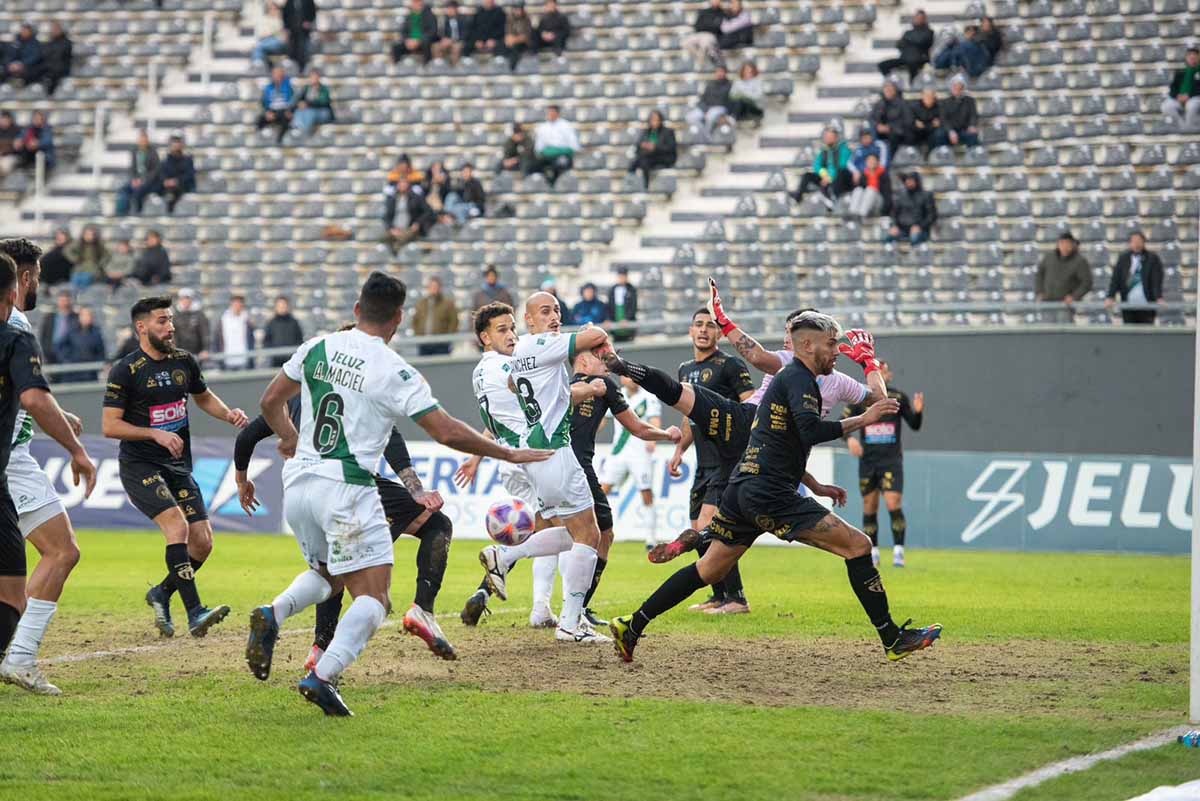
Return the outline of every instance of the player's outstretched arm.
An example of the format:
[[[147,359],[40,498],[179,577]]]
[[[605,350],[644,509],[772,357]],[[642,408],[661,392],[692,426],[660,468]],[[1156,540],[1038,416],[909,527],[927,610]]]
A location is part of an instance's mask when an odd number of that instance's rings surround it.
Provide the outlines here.
[[[49,391],[41,388],[30,388],[22,392],[20,396],[21,404],[42,430],[64,448],[71,457],[71,467],[74,484],[78,485],[82,479],[85,483],[85,497],[89,497],[96,483],[96,468],[76,434],[70,420]]]
[[[589,325],[574,333],[576,351],[595,349],[609,342],[609,338],[607,333],[604,329],[591,325]]]
[[[248,426],[249,418],[242,409],[230,409],[212,390],[206,390],[193,396],[194,400],[201,409],[211,416],[228,423],[240,429]]]
[[[846,418],[840,421],[843,434],[848,434],[880,421],[885,416],[898,413],[900,407],[897,400],[890,398],[885,398],[874,403],[861,415]]]
[[[294,457],[298,436],[298,432],[288,411],[288,401],[301,391],[300,383],[291,379],[281,370],[269,384],[260,400],[261,413],[267,424],[280,438],[279,451],[286,458]]]
[[[449,415],[439,408],[422,416],[417,422],[434,440],[445,446],[467,453],[490,457],[515,463],[524,463],[544,461],[554,454],[552,450],[514,449],[485,437],[460,420]]]
[[[607,386],[602,378],[596,378],[589,381],[578,381],[571,384],[570,389],[572,406],[578,405],[592,398],[604,396],[607,391]]]
[[[628,408],[615,416],[618,422],[635,437],[649,442],[670,441],[677,444],[681,442],[683,435],[679,427],[673,426],[665,430],[641,420],[633,411]]]
[[[806,487],[816,496],[827,497],[831,499],[835,506],[845,506],[847,502],[847,494],[845,489],[836,485],[827,485],[820,482],[807,471],[800,482]]]
[[[716,323],[738,353],[752,365],[761,371],[771,375],[776,374],[782,367],[776,355],[768,351],[755,339],[743,331],[730,319],[723,306],[715,280],[709,277],[709,300],[707,306]]]

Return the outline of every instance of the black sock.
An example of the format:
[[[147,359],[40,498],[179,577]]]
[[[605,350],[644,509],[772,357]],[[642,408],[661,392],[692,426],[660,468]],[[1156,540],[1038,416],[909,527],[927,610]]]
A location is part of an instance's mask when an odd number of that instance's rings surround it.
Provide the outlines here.
[[[337,627],[344,598],[344,591],[338,591],[327,599],[316,605],[316,619],[314,639],[314,645],[323,650],[327,650],[334,636]]]
[[[878,543],[878,527],[877,514],[863,514],[863,531],[870,539],[873,547],[877,547]]]
[[[607,559],[597,558],[596,564],[592,581],[588,591],[585,596],[583,604],[584,608],[588,608],[598,586],[607,563]]]
[[[166,594],[167,600],[174,594],[177,589],[172,571],[168,573],[159,586]],[[193,575],[202,567],[205,562],[189,555],[189,560],[192,567]]]
[[[722,582],[725,598],[728,600],[736,600],[745,603],[744,587],[740,573],[739,565],[735,563]]]
[[[695,563],[679,570],[665,581],[642,605],[632,617],[630,627],[639,637],[651,620],[675,607],[706,584],[699,574],[697,567]]]
[[[887,597],[879,572],[873,565],[869,554],[845,560],[850,584],[885,646],[892,644],[898,635],[898,628],[890,616]]]
[[[894,546],[895,545],[902,546],[905,544],[906,529],[906,519],[902,510],[898,509],[889,513]]]
[[[651,366],[629,362],[625,362],[628,374],[631,379],[667,405],[672,406],[677,403],[682,395],[682,384],[665,372]]]
[[[478,586],[477,590],[482,590],[490,596],[491,595],[491,591],[486,580],[486,579],[481,581],[480,585]]]
[[[445,574],[452,535],[452,525],[447,517],[436,512],[416,534],[422,539],[416,556],[417,582],[414,602],[422,609],[432,614],[434,610],[434,605]]]
[[[166,545],[166,563],[175,588],[179,593],[189,614],[201,605],[197,590],[194,581],[194,572],[185,543],[174,543]]]
[[[15,608],[3,602],[0,602],[0,656],[3,656],[14,635],[22,613]]]
[[[711,596],[713,600],[723,603],[727,599],[725,579],[711,585]],[[706,539],[702,539],[696,549],[698,556],[697,561],[704,555],[708,548],[711,541]]]

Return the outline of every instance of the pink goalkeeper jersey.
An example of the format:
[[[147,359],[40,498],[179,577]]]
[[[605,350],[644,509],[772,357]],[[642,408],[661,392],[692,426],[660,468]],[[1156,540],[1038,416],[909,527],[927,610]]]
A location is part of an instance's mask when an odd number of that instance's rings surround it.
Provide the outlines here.
[[[826,417],[833,408],[842,403],[853,404],[861,403],[869,393],[869,387],[836,370],[829,375],[816,376],[822,399],[822,418]],[[760,386],[747,402],[758,405],[775,376],[771,374],[764,374]],[[780,361],[781,366],[786,366],[793,358],[793,352],[785,349],[773,352]]]

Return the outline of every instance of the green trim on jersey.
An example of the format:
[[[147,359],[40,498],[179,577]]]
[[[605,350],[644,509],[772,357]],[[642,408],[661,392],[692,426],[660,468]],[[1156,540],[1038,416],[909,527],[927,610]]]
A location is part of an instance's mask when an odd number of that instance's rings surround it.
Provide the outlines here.
[[[20,427],[14,440],[13,445],[18,446],[26,444],[30,442],[34,435],[33,420],[27,413],[23,419]]]
[[[412,415],[410,415],[410,419],[415,422],[416,422],[428,414],[439,409],[441,405],[436,403],[435,404]]]
[[[344,482],[352,485],[375,486],[374,476],[360,466],[349,448],[344,429],[339,426],[338,438],[333,449],[327,454],[320,456],[324,459],[341,461]],[[334,392],[333,384],[314,378],[317,365],[328,362],[324,340],[320,340],[306,355],[303,364],[305,381],[311,395],[311,407],[314,413],[321,405],[321,401],[328,395]]]
[[[576,355],[576,339],[577,333],[571,333],[569,337],[568,348],[568,362],[573,362]]]
[[[547,437],[542,422],[537,423],[529,432],[527,439],[530,448],[555,450],[570,446],[571,439],[570,434],[570,424],[571,418],[570,407],[551,436]]]
[[[481,405],[479,408],[480,415],[486,429],[490,431],[495,438],[500,442],[511,447],[520,448],[520,435],[510,429],[502,423],[496,420],[490,416],[485,408]]]
[[[620,453],[628,443],[631,436],[630,432],[622,426],[619,431],[618,437],[612,449],[611,454],[616,455]],[[640,420],[644,420],[648,407],[648,402],[644,397],[635,409],[633,409],[634,413]]]

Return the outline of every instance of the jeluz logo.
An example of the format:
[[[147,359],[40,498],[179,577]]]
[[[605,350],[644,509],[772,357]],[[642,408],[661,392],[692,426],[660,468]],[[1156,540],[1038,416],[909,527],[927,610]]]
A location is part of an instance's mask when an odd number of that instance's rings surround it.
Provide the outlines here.
[[[186,398],[173,403],[153,406],[149,410],[150,425],[152,428],[169,431],[176,431],[187,425],[187,403]]]

